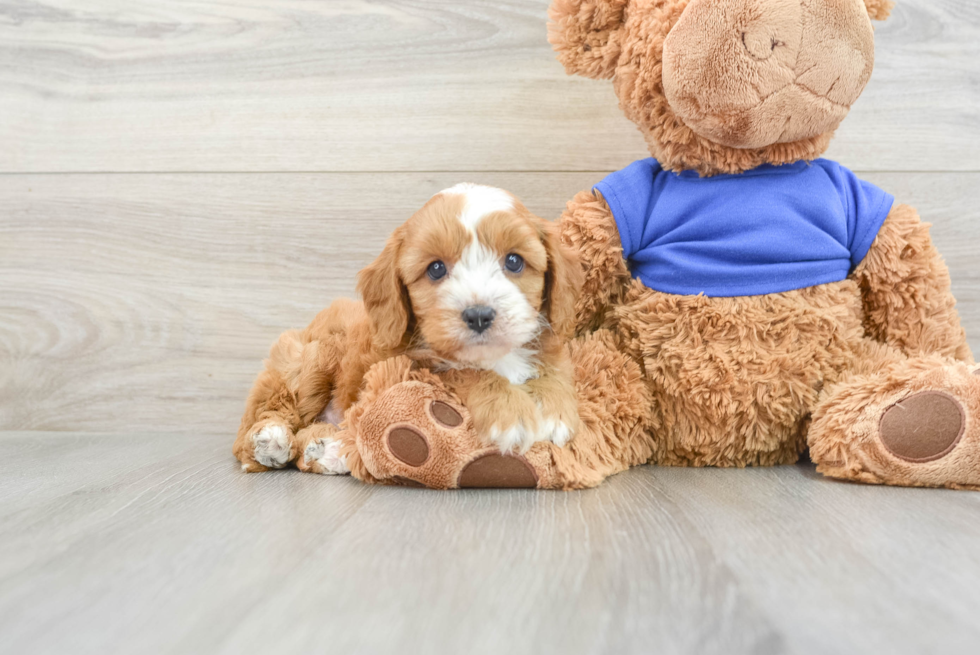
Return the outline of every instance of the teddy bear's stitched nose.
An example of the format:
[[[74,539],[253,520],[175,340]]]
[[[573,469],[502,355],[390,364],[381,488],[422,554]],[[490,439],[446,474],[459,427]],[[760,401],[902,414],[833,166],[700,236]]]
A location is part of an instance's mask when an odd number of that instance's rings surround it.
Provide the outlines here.
[[[742,42],[745,48],[753,58],[760,61],[764,61],[772,57],[778,47],[786,47],[785,43],[772,35],[770,30],[760,29],[746,30],[742,34]]]

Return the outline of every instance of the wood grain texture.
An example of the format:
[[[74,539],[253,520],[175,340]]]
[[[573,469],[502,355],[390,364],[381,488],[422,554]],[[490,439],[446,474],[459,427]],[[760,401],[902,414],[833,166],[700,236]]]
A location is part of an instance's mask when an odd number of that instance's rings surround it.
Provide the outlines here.
[[[437,191],[463,179],[509,188],[540,214],[553,219],[577,190],[590,188],[603,174],[439,174],[135,175],[44,175],[0,176],[0,402],[0,429],[128,431],[139,425],[150,431],[195,429],[233,434],[249,387],[273,341],[285,329],[303,326],[336,297],[353,295],[355,274],[380,252],[386,236]],[[974,349],[980,352],[980,277],[973,252],[980,227],[980,174],[868,174],[869,179],[919,207],[923,216],[935,223],[934,237],[951,266],[959,307]]]
[[[0,630],[4,653],[266,653],[589,654],[593,653],[754,654],[972,652],[980,639],[977,541],[980,537],[980,496],[968,493],[856,486],[821,479],[807,466],[748,470],[636,469],[584,492],[484,491],[443,492],[369,487],[348,478],[325,478],[293,472],[243,475],[230,460],[226,435],[158,434],[101,435],[0,433]]]
[[[71,0],[8,0],[0,4],[0,172],[145,171],[358,171],[481,170],[589,171],[618,169],[647,154],[640,136],[620,112],[610,83],[566,77],[546,41],[546,0],[399,1],[391,0],[202,2],[198,0],[104,0],[82,3]],[[830,155],[854,169],[895,171],[980,170],[980,69],[980,5],[974,0],[901,0],[892,19],[878,27],[878,66],[870,87],[842,128]]]

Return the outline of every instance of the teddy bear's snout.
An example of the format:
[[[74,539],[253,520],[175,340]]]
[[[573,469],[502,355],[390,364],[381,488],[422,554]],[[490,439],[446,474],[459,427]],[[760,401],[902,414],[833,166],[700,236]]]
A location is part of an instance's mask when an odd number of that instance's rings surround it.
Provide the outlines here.
[[[698,134],[727,147],[758,148],[814,137],[836,129],[867,84],[873,64],[873,30],[862,0],[817,0],[805,3],[800,0],[691,0],[665,40],[663,55],[663,80],[665,96],[676,115]]]

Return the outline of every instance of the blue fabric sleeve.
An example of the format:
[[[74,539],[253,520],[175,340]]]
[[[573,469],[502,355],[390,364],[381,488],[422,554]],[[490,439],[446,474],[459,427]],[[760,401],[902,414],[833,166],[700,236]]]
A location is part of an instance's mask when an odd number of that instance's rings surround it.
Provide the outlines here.
[[[895,197],[870,183],[859,179],[850,171],[845,169],[851,183],[851,207],[853,207],[855,227],[850,245],[852,272],[865,258],[895,203]]]
[[[653,192],[655,178],[662,170],[659,164],[653,159],[646,159],[634,163],[622,170],[610,175],[594,187],[604,198],[613,214],[619,231],[625,259],[630,259],[642,246],[642,239]]]
[[[835,178],[848,221],[848,242],[847,246],[851,256],[851,273],[864,260],[895,202],[895,197],[872,184],[858,178],[853,172],[838,164],[829,162],[835,169],[831,175]]]

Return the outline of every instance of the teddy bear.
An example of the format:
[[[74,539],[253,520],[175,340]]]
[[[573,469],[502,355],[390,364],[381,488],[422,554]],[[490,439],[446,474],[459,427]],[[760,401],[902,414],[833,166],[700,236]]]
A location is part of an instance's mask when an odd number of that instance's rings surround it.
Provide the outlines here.
[[[636,464],[732,467],[792,464],[806,451],[823,476],[866,483],[980,489],[980,376],[955,307],[948,270],[916,211],[821,155],[870,78],[874,60],[873,19],[885,20],[893,5],[885,0],[556,0],[550,7],[549,39],[568,73],[612,81],[622,109],[641,131],[652,157],[632,164],[572,198],[559,220],[561,239],[579,255],[586,281],[576,308],[576,331],[568,341],[583,425],[566,447],[540,442],[524,453],[502,453],[477,439],[467,411],[440,377],[402,357],[383,361],[368,371],[361,396],[340,427],[315,425],[298,467],[317,473],[324,443],[338,439],[346,466],[362,481],[446,489],[468,487],[586,488]]]

